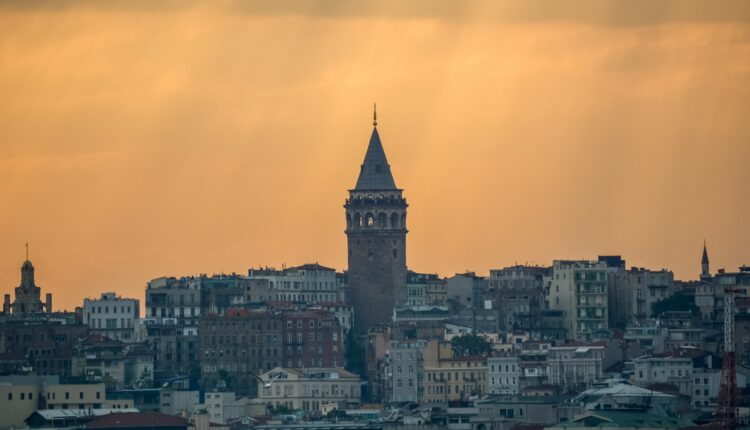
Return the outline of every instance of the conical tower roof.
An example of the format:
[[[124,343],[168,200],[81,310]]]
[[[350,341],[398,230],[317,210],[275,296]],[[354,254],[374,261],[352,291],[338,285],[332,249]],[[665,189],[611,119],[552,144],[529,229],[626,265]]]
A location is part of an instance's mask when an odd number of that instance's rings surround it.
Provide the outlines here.
[[[707,253],[707,249],[705,241],[704,240],[704,245],[702,259],[702,263],[704,264],[708,264],[709,262],[708,254]]]
[[[374,127],[356,185],[354,190],[363,191],[370,191],[393,190],[397,189],[376,127]]]

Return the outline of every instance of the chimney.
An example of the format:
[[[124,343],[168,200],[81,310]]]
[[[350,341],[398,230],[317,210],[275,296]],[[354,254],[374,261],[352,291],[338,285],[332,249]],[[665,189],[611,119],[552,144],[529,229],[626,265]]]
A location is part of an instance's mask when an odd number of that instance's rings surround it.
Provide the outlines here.
[[[46,312],[48,313],[52,313],[52,294],[50,293],[46,293]]]
[[[3,313],[7,315],[8,314],[10,314],[11,307],[10,294],[5,294],[4,296],[3,309]]]

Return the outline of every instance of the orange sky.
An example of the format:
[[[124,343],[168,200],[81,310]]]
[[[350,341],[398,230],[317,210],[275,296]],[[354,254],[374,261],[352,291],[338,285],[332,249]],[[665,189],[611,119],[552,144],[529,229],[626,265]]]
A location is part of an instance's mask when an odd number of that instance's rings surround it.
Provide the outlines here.
[[[315,262],[343,269],[346,264],[343,203],[356,178],[371,131],[371,103],[377,100],[381,136],[396,179],[410,203],[407,263],[412,269],[448,275],[468,269],[481,273],[516,262],[548,264],[555,258],[594,258],[599,254],[621,253],[630,265],[673,269],[679,278],[697,278],[702,241],[707,238],[713,268],[750,263],[748,223],[750,206],[750,9],[747,2],[647,1],[582,1],[456,2],[444,0],[398,1],[163,1],[19,1],[0,2],[0,290],[10,292],[19,282],[25,242],[29,240],[39,285],[55,295],[55,306],[70,308],[106,290],[142,299],[146,281],[157,276],[244,271],[251,266]]]

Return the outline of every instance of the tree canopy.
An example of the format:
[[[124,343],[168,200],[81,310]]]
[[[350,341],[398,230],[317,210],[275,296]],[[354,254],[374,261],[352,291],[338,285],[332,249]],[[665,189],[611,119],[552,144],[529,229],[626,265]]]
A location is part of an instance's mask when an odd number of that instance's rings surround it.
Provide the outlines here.
[[[487,355],[492,352],[493,349],[492,344],[486,337],[474,334],[466,334],[461,336],[457,336],[451,339],[451,345],[455,356],[460,357],[472,355]]]
[[[700,312],[699,308],[695,305],[695,300],[694,296],[683,293],[678,293],[657,302],[652,305],[652,309],[654,316],[658,317],[668,311],[690,311],[693,316],[698,315]]]

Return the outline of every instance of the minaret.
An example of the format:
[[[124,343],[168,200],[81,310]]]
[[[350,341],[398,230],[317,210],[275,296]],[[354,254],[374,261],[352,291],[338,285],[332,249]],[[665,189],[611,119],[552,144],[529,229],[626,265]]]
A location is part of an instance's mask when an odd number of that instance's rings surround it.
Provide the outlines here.
[[[711,277],[709,267],[709,261],[705,238],[704,240],[704,244],[702,257],[701,264],[701,274],[700,278],[703,279],[707,279]]]
[[[378,324],[391,322],[395,305],[403,300],[406,287],[406,210],[408,205],[402,194],[402,190],[397,188],[378,133],[376,110],[373,119],[373,130],[355,188],[349,190],[349,198],[345,201],[348,248],[348,267],[347,278],[349,290],[349,299],[354,311],[354,329],[357,334],[364,334]]]

